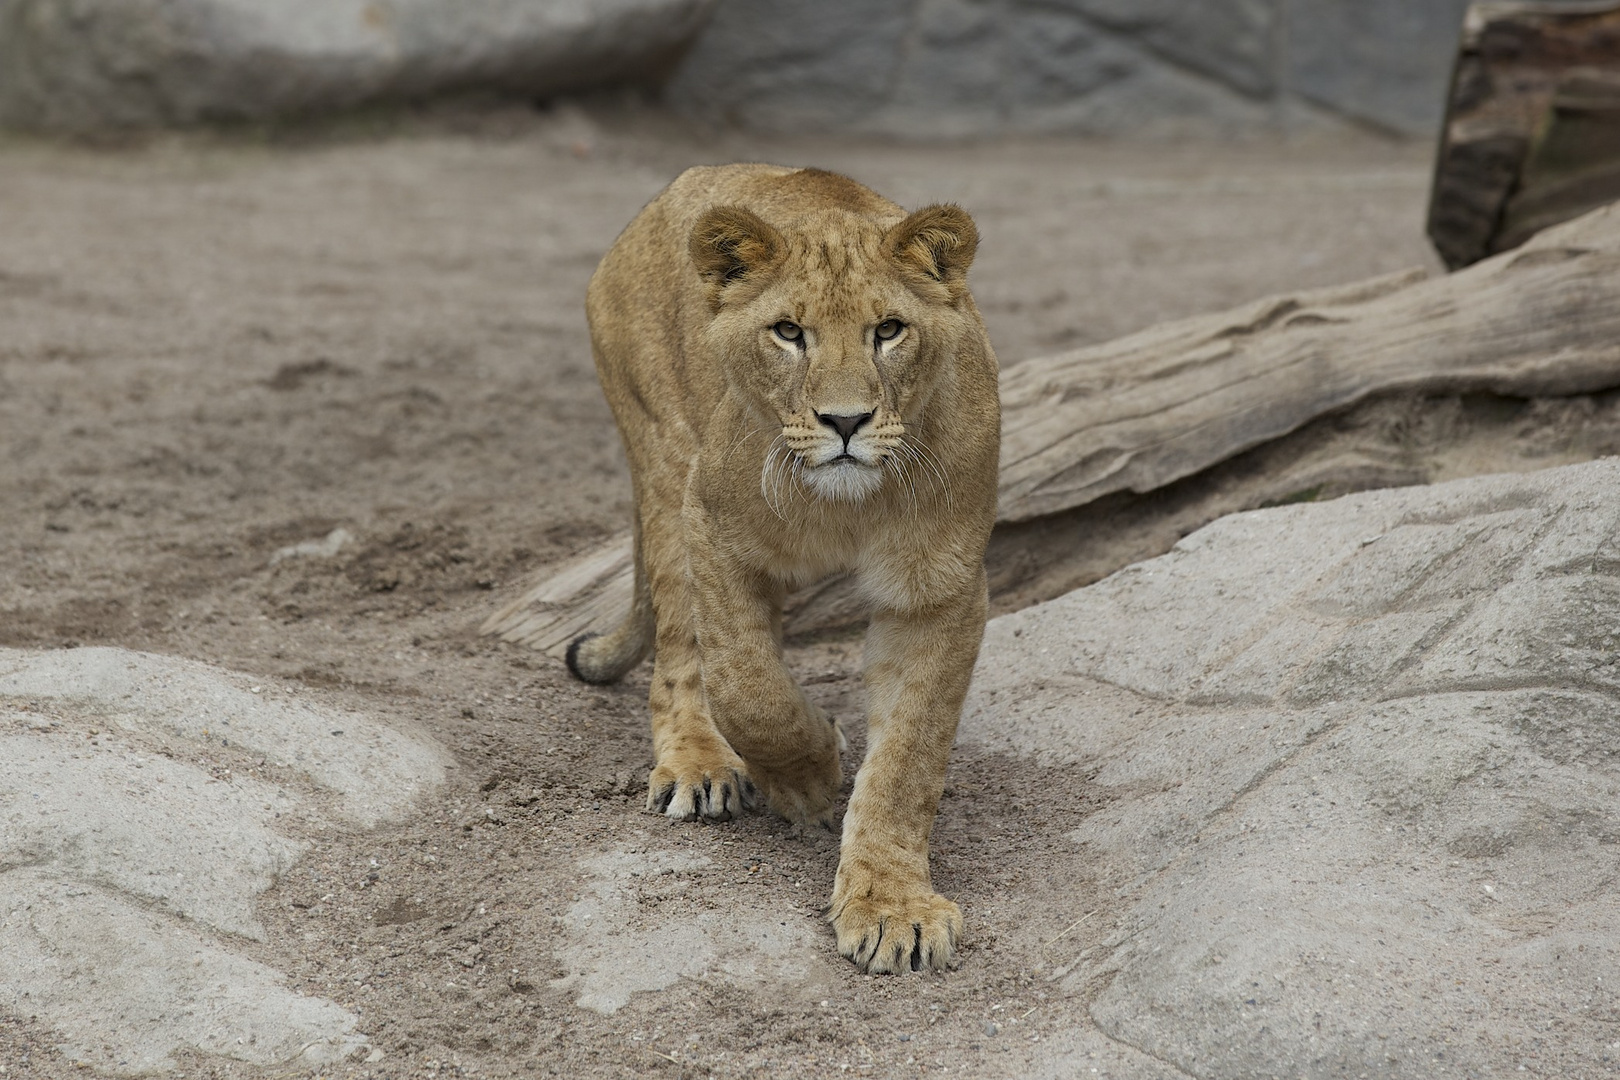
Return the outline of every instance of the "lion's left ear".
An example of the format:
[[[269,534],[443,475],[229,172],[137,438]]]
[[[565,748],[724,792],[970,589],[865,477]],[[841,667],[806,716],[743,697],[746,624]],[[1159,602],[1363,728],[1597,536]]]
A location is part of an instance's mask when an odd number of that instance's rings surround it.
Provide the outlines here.
[[[953,301],[966,293],[966,275],[976,252],[978,237],[976,226],[966,211],[952,204],[938,204],[918,210],[890,229],[885,237],[884,245],[889,254],[904,265],[944,285]]]

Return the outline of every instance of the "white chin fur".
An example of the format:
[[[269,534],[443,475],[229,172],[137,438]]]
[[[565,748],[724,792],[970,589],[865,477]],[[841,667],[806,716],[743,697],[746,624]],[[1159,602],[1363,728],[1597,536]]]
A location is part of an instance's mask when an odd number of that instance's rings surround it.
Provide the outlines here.
[[[802,481],[815,496],[832,501],[859,502],[874,494],[883,483],[882,469],[851,462],[825,465],[805,470],[802,474]]]

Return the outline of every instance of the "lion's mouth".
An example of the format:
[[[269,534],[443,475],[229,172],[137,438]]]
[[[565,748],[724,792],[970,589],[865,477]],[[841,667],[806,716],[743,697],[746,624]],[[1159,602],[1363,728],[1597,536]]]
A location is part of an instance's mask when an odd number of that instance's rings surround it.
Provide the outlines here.
[[[871,495],[881,486],[884,473],[878,466],[864,461],[854,453],[845,450],[800,473],[800,478],[813,494],[821,498],[842,502],[859,502]]]

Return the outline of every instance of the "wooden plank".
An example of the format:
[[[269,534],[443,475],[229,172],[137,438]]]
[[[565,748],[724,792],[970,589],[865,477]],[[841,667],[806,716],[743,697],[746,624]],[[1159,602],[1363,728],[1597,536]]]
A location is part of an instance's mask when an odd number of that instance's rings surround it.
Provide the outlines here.
[[[1529,234],[1522,226],[1504,230],[1504,217],[1516,192],[1533,189],[1539,181],[1525,172],[1561,87],[1578,71],[1620,72],[1620,2],[1609,0],[1578,2],[1515,1],[1471,4],[1466,14],[1437,157],[1427,231],[1442,258],[1453,270],[1518,244]],[[1572,202],[1566,198],[1564,220],[1608,200]],[[1543,214],[1538,228],[1555,220]]]
[[[1054,539],[1029,526],[1116,495],[1158,491],[1375,395],[1483,392],[1527,398],[1588,393],[1620,386],[1620,207],[1609,207],[1540,233],[1523,247],[1442,278],[1411,271],[1343,286],[1269,298],[1226,312],[1158,326],[1114,342],[1014,365],[1002,374],[1003,432],[998,527],[991,554],[992,579],[1007,589],[1016,586],[1020,544],[1050,560]],[[628,609],[631,575],[628,537],[554,570],[486,623],[485,631],[559,655],[578,632],[611,627]],[[790,633],[856,623],[861,611],[847,582],[834,580],[799,593],[788,606]],[[1332,470],[1368,469],[1368,462],[1347,459],[1313,466],[1315,472],[1282,472],[1272,497],[1333,480]]]
[[[606,630],[618,625],[629,613],[632,598],[634,561],[631,535],[627,532],[556,567],[548,569],[537,583],[488,618],[479,630],[483,635],[494,636],[562,658],[570,642],[585,632]]]

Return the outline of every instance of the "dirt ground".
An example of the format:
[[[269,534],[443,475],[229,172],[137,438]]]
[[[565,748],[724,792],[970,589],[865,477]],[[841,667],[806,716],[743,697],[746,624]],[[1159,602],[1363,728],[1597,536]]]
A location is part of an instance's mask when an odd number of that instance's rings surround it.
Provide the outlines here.
[[[0,645],[39,648],[110,644],[205,660],[300,685],[430,732],[457,755],[456,779],[409,824],[358,835],[310,835],[312,853],[264,899],[269,941],[249,949],[300,988],[355,1009],[384,1058],[325,1071],[348,1076],[526,1076],[1023,1075],[1072,1024],[1041,974],[1055,961],[1038,945],[1114,902],[1096,883],[1052,874],[1042,859],[1093,808],[1083,785],[1015,760],[957,755],[936,831],[935,886],[962,903],[971,933],[960,971],[941,977],[864,978],[847,966],[813,994],[642,993],[611,1018],[575,1008],[558,979],[556,919],[579,890],[577,863],[615,843],[680,847],[712,860],[689,891],[644,900],[743,909],[788,889],[820,949],[834,949],[818,911],[835,871],[836,841],[760,815],[727,826],[673,825],[641,813],[649,751],[645,668],[619,688],[585,688],[549,658],[477,637],[476,626],[534,572],[621,530],[629,516],[628,476],[589,361],[581,293],[598,257],[637,209],[685,164],[756,158],[839,168],[907,204],[956,199],[975,214],[985,238],[972,281],[1004,363],[1279,291],[1434,263],[1421,234],[1429,148],[1394,144],[1126,146],[1053,141],[938,147],[822,142],[747,142],[666,128],[654,116],[567,112],[399,121],[360,131],[161,138],[102,148],[13,140],[0,147]],[[853,734],[848,774],[863,746],[854,639],[799,645],[791,661]],[[36,1024],[0,1016],[0,1059],[14,1076],[77,1076]],[[277,550],[341,528],[355,537],[333,557],[271,560]],[[191,1057],[186,1076],[295,1075]]]

